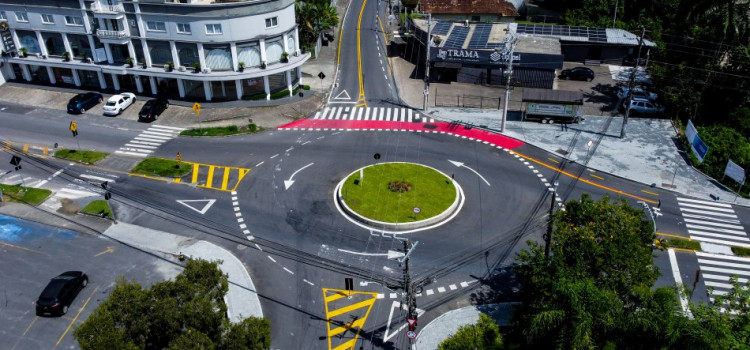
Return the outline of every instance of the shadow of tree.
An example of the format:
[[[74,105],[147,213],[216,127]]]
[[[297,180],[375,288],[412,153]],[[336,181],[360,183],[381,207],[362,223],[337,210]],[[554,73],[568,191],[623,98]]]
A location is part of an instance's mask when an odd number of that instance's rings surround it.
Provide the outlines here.
[[[470,300],[472,304],[477,305],[491,304],[518,301],[518,296],[521,286],[516,274],[513,269],[514,265],[500,267],[492,271],[492,273],[485,277],[471,276],[479,281],[480,285],[470,296]]]

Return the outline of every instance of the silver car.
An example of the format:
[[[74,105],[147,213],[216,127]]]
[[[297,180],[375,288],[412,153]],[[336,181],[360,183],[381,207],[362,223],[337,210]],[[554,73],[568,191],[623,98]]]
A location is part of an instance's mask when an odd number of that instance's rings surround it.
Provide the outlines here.
[[[106,115],[119,115],[124,110],[135,102],[136,96],[132,93],[125,92],[121,94],[115,95],[109,98],[103,108],[103,113]]]
[[[640,87],[635,87],[632,91],[633,98],[637,98],[644,99],[652,101],[656,101],[658,97],[658,94],[651,92],[647,91]],[[627,86],[621,86],[617,93],[617,97],[621,100],[626,99],[629,90]]]
[[[630,107],[630,113],[638,115],[658,115],[663,114],[665,110],[664,106],[652,101],[646,99],[638,98],[633,98]],[[628,105],[628,100],[622,102],[621,108],[624,112]]]

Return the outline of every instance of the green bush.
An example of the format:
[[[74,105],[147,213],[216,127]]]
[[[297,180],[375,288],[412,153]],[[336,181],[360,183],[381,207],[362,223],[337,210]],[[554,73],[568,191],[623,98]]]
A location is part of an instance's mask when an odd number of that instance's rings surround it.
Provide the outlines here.
[[[738,247],[736,246],[731,248],[734,254],[738,256],[744,256],[749,257],[750,255],[750,248],[746,247]]]
[[[274,100],[282,98],[289,97],[289,91],[286,89],[279,91],[271,94],[271,99]]]
[[[310,90],[311,87],[308,85],[303,85],[301,86],[303,90]]]
[[[707,154],[702,163],[697,163],[697,158],[693,155],[686,138],[682,136],[683,144],[691,159],[696,166],[696,168],[720,182],[731,189],[735,192],[739,190],[740,185],[730,178],[724,176],[724,171],[729,160],[744,168],[750,165],[750,141],[734,128],[721,125],[706,126],[708,127],[696,126],[700,137],[706,144],[709,149]],[[749,186],[744,186],[741,195],[746,198],[750,190]]]
[[[109,204],[106,200],[94,200],[86,205],[81,211],[81,212],[94,215],[111,218],[112,216],[111,208]]]
[[[661,240],[662,244],[668,248],[678,248],[694,250],[701,250],[700,242],[690,240],[675,238],[671,238],[667,239]]]
[[[265,100],[267,96],[265,93],[260,93],[258,94],[246,96],[243,96],[242,99],[248,101],[261,100]]]

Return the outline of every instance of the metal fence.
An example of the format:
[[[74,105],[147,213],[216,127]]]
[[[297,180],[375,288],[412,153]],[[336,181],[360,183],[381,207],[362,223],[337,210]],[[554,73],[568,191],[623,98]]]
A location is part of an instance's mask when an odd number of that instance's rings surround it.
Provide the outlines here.
[[[463,94],[459,95],[449,94],[440,94],[438,89],[435,89],[435,107],[453,107],[468,108],[491,109],[501,109],[501,97],[489,97]]]

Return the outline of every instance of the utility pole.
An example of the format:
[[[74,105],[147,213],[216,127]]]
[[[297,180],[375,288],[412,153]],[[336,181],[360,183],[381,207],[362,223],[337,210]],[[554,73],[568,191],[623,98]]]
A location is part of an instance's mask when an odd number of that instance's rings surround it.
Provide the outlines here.
[[[632,104],[632,92],[634,87],[636,72],[638,71],[640,60],[641,55],[641,51],[645,34],[645,26],[642,26],[641,34],[639,40],[638,53],[636,61],[632,72],[630,78],[628,86],[628,93],[626,97],[627,105],[622,126],[620,138],[624,138],[626,135],[626,127],[630,111]]]
[[[417,318],[418,316],[416,302],[416,289],[411,281],[409,269],[409,257],[419,242],[417,241],[412,245],[410,241],[404,240],[403,242],[405,255],[399,261],[403,267],[404,288],[405,294],[405,300],[407,307],[407,321],[409,332],[415,332],[417,324]],[[412,339],[410,336],[410,348],[411,346]]]
[[[551,204],[549,212],[549,219],[548,223],[547,232],[544,237],[545,241],[545,257],[549,257],[551,242],[553,231],[553,219],[555,203],[556,193],[557,187],[559,183],[556,180],[553,187],[549,189],[552,193],[551,200]]]
[[[612,25],[613,29],[615,26],[617,14],[619,2],[620,1],[616,0],[616,2],[614,11],[613,22],[613,27]]]
[[[501,122],[500,133],[504,132],[507,118],[508,103],[510,96],[510,83],[513,72],[513,56],[516,40],[515,36],[510,31],[509,26],[508,26],[506,35],[504,39],[504,46],[502,54],[503,54],[506,60],[506,69],[503,73],[506,79],[505,98],[504,107]]]
[[[431,39],[431,14],[427,14],[428,18],[427,31],[427,38],[425,43],[426,47],[426,62],[424,83],[424,89],[423,94],[424,96],[423,109],[426,113],[428,105],[429,85],[430,55],[430,48],[432,40]]]

